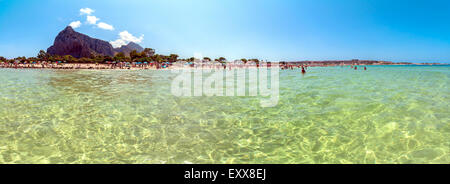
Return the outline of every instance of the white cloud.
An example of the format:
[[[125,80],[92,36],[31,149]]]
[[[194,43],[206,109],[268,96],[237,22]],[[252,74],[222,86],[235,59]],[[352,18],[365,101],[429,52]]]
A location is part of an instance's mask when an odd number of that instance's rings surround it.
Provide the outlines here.
[[[129,42],[140,43],[144,39],[144,35],[141,35],[139,38],[134,36],[130,33],[127,31],[123,31],[119,33],[119,39],[118,39],[114,41],[110,41],[111,45],[115,48],[122,47],[120,46],[125,45],[129,43]]]
[[[99,20],[101,20],[95,16],[87,16],[87,22],[90,24],[97,24],[95,23]]]
[[[96,25],[99,28],[106,30],[114,30],[114,27],[111,25],[104,22],[102,22],[96,23],[101,19],[91,14],[96,11],[89,8],[83,8],[81,9],[80,10],[80,15],[87,15],[86,18],[87,23],[92,25]],[[77,28],[81,26],[83,24],[79,21],[75,21],[69,24],[72,28]]]
[[[130,33],[127,31],[123,31],[119,33],[119,35],[121,39],[129,42],[133,42],[138,43],[142,42],[144,35],[142,35],[138,38],[134,36]]]
[[[124,40],[118,39],[119,40],[111,41],[110,40],[110,44],[115,48],[118,48],[122,46],[123,45],[127,45],[127,44]]]
[[[76,28],[80,27],[81,26],[81,22],[79,21],[76,21],[72,22],[68,25],[75,29]]]
[[[97,24],[98,27],[102,29],[109,30],[114,30],[114,27],[113,26],[103,22],[101,22]]]
[[[81,10],[80,8],[80,13],[81,15],[85,14],[89,15],[94,12],[95,12],[95,11],[89,8],[82,8]]]

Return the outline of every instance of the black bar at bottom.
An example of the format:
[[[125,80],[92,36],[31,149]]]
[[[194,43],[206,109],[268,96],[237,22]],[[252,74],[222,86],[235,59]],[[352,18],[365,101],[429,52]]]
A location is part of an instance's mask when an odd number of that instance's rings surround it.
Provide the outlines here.
[[[49,179],[57,177],[67,180],[77,180],[84,181],[82,178],[89,178],[85,181],[93,181],[93,180],[104,181],[123,181],[129,183],[162,183],[168,182],[185,183],[280,183],[287,180],[302,183],[312,183],[307,181],[324,182],[349,181],[365,183],[369,181],[385,182],[394,179],[398,179],[399,181],[412,180],[416,178],[426,177],[432,179],[445,178],[449,169],[449,165],[267,165],[263,164],[259,165],[196,165],[191,165],[0,165],[1,175],[6,177],[13,176],[8,173],[19,173],[23,176],[33,175],[39,179]],[[425,171],[432,173],[428,175]]]

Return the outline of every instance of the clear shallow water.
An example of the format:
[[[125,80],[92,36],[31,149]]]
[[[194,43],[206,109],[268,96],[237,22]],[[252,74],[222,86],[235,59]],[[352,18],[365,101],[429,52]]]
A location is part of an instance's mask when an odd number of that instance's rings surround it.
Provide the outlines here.
[[[260,108],[260,99],[255,97],[174,97],[170,91],[171,80],[177,75],[167,71],[72,71],[0,69],[0,163],[450,163],[450,87],[450,66],[369,66],[367,71],[355,71],[347,67],[310,68],[304,77],[297,71],[280,71],[280,103],[274,108]]]

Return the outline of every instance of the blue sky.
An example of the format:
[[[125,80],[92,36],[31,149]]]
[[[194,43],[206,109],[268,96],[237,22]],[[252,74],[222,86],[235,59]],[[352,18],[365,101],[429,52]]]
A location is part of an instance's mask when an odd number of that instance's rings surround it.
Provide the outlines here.
[[[157,53],[164,54],[176,53],[183,57],[190,57],[196,54],[215,58],[223,56],[229,59],[252,58],[275,60],[319,60],[366,59],[417,62],[450,62],[450,1],[446,0],[280,0],[194,0],[187,1],[175,0],[63,0],[36,1],[32,0],[0,0],[0,56],[10,57],[23,56],[36,56],[40,49],[46,50],[53,42],[58,33],[73,21],[80,21],[81,25],[75,30],[93,37],[109,41],[116,41],[120,39],[119,33],[126,31],[132,35],[125,36],[128,40],[138,39],[142,46],[156,49]],[[79,12],[83,7],[95,10],[89,14],[100,20],[91,25],[87,20],[88,14]],[[114,30],[102,29],[97,25],[101,22],[111,26]]]

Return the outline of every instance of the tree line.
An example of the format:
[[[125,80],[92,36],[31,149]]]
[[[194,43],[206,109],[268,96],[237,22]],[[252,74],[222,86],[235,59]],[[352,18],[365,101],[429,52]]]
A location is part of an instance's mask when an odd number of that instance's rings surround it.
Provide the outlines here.
[[[11,63],[17,61],[24,63],[28,63],[42,61],[52,62],[56,62],[60,61],[68,63],[104,63],[116,61],[119,62],[159,62],[157,63],[167,62],[172,63],[178,61],[182,61],[191,62],[196,61],[194,57],[182,59],[181,60],[177,54],[164,55],[158,54],[154,54],[154,50],[149,48],[145,48],[142,52],[138,52],[135,50],[131,51],[128,56],[122,52],[116,53],[115,56],[92,55],[91,57],[76,58],[71,55],[66,55],[62,56],[58,55],[51,55],[44,51],[45,50],[40,50],[36,57],[27,57],[23,56],[10,59],[0,56],[0,62],[7,62]],[[213,62],[226,63],[227,59],[223,57],[212,59],[208,57],[204,57],[202,61],[205,62]],[[242,63],[246,63],[251,61],[259,64],[259,59],[241,59]]]

